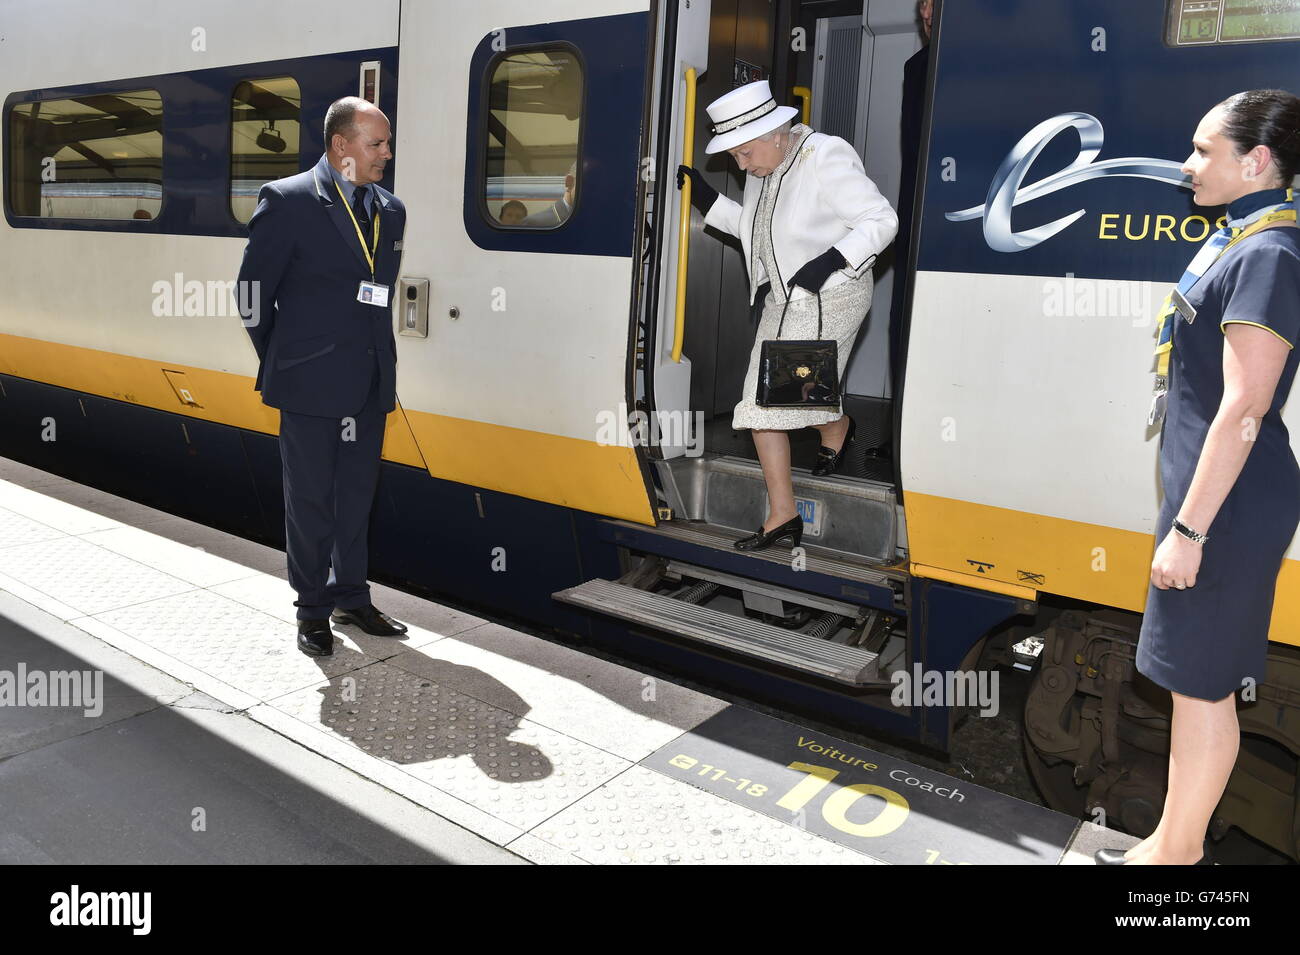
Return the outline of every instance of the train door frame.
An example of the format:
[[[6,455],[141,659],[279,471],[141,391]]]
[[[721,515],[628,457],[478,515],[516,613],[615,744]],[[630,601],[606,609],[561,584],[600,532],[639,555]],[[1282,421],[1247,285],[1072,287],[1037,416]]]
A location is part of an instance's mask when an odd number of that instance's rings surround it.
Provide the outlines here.
[[[672,338],[666,334],[671,321],[667,307],[676,291],[678,277],[670,273],[676,266],[678,193],[673,179],[681,154],[682,118],[679,99],[684,96],[681,70],[688,61],[698,64],[701,52],[707,58],[707,42],[679,57],[684,27],[678,13],[689,8],[695,16],[709,17],[710,0],[663,2],[656,0],[652,17],[659,46],[652,52],[651,108],[655,117],[653,125],[647,124],[647,156],[657,173],[654,200],[645,203],[637,219],[642,239],[637,246],[649,252],[649,260],[641,276],[641,294],[633,299],[633,337],[645,346],[643,369],[630,368],[629,394],[634,396],[637,410],[651,421],[672,414],[689,414],[690,360],[686,355],[671,364],[662,360],[663,352],[671,348]],[[906,365],[906,349],[914,274],[914,258],[909,257],[908,274],[894,279],[894,295],[904,295],[901,351],[896,393],[890,396],[892,466],[889,474],[896,501],[901,507],[904,491],[901,468],[901,413]],[[924,203],[924,170],[928,157],[934,70],[927,75],[913,206],[913,230],[908,242],[914,256],[919,234],[918,214]],[[775,90],[784,88],[791,60],[785,44],[777,42],[771,74]],[[648,461],[668,460],[681,455],[685,449],[680,444],[644,442]],[[936,0],[930,44],[936,52],[943,0]],[[793,24],[794,4],[779,4],[773,20],[777,27],[783,18]],[[673,378],[671,386],[659,387],[665,373]],[[665,408],[665,396],[677,403]]]

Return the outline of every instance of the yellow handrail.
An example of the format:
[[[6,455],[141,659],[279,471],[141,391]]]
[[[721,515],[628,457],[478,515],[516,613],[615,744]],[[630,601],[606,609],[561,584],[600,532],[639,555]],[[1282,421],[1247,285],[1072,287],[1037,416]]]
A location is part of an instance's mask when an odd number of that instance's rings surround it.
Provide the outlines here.
[[[806,125],[809,123],[811,106],[812,94],[811,88],[804,86],[795,86],[793,89],[793,95],[800,98],[801,102],[801,122]]]
[[[683,182],[680,199],[676,298],[674,334],[671,357],[674,362],[680,362],[684,336],[687,276],[689,247],[691,180],[687,175]],[[696,88],[696,70],[692,67],[685,70],[686,91],[684,109],[685,122],[684,126],[682,163],[688,167],[693,165]]]

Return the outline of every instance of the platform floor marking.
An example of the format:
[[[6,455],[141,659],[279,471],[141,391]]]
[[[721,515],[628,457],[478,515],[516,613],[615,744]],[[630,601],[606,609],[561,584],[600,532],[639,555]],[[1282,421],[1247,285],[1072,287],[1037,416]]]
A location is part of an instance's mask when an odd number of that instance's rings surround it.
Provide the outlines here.
[[[1059,864],[1078,823],[1074,818],[797,725],[734,704],[641,761],[640,765],[879,860],[896,864]]]

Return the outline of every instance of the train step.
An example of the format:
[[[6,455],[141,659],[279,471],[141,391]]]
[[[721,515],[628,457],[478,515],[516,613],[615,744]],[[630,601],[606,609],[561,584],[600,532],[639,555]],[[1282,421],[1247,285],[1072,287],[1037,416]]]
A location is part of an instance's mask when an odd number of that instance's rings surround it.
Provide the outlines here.
[[[861,646],[848,646],[820,635],[838,624],[837,613],[856,613],[860,608],[844,606],[813,608],[823,611],[814,623],[812,635],[757,621],[623,583],[598,578],[553,594],[555,599],[687,639],[850,686],[863,687],[880,684],[877,652]],[[670,570],[682,576],[699,577],[702,569],[673,565]],[[790,594],[768,594],[778,600]]]
[[[899,541],[899,507],[891,484],[841,476],[815,477],[806,469],[794,468],[793,481],[796,503],[805,522],[803,541],[840,554],[855,556],[886,565],[897,560]],[[767,496],[761,468],[757,462],[738,457],[707,455],[655,462],[667,502],[675,517],[750,532],[764,522],[767,511]]]
[[[613,539],[620,543],[628,543],[627,537],[632,534],[639,538],[650,536],[667,538],[733,555],[741,553],[748,559],[789,566],[792,558],[791,548],[784,543],[759,551],[738,552],[734,545],[736,541],[753,533],[752,529],[742,530],[708,523],[675,519],[661,522],[653,527],[609,518],[606,523],[615,529]],[[905,569],[862,557],[812,543],[805,537],[801,544],[803,569],[850,581],[888,587],[891,580],[898,582],[908,577]]]

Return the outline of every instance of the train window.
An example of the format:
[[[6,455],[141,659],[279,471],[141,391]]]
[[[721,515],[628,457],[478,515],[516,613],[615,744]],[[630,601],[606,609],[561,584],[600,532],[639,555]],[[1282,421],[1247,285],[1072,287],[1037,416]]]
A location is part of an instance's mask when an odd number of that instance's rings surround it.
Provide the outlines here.
[[[1300,0],[1170,0],[1165,37],[1167,45],[1181,47],[1292,39],[1300,39]]]
[[[235,219],[246,224],[255,210],[258,192],[264,183],[296,174],[300,170],[299,149],[301,117],[301,95],[298,83],[291,76],[241,81],[233,91],[231,105],[230,207]]]
[[[582,67],[576,54],[570,47],[554,46],[505,51],[488,66],[489,75],[482,206],[490,224],[499,228],[526,229],[552,229],[561,226],[572,216],[580,191],[578,155],[584,79]]]
[[[9,202],[14,215],[47,218],[153,220],[162,206],[162,99],[155,89],[116,93],[91,93],[64,99],[51,99],[14,104],[9,114],[8,133],[10,152]]]

